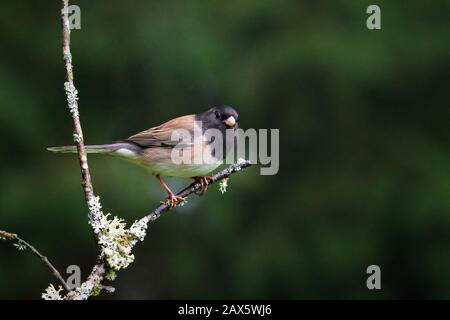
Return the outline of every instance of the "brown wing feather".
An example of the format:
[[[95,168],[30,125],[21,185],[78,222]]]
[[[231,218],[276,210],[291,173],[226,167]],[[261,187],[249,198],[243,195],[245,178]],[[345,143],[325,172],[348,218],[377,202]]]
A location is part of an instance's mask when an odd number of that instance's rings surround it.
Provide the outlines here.
[[[143,147],[171,147],[175,146],[179,142],[171,140],[172,132],[176,129],[183,129],[187,130],[192,134],[194,130],[194,125],[195,115],[186,115],[171,120],[156,127],[150,128],[144,131],[138,133],[124,140],[124,141],[133,143]]]

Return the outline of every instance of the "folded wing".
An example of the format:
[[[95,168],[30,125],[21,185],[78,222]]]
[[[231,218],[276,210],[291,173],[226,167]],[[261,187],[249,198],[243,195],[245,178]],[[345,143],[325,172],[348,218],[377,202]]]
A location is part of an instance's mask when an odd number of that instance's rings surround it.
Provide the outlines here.
[[[167,147],[172,148],[180,143],[180,140],[173,139],[175,137],[174,133],[177,129],[180,132],[188,132],[193,138],[194,134],[195,116],[193,115],[188,115],[186,116],[178,117],[156,127],[154,127],[138,133],[121,141],[132,143],[145,148],[158,147]],[[193,143],[189,143],[188,145]]]

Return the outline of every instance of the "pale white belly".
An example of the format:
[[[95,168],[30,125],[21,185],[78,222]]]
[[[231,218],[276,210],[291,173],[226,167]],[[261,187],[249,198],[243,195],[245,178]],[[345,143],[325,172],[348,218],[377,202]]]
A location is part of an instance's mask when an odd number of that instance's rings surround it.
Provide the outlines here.
[[[214,161],[210,158],[208,162],[187,164],[189,163],[174,163],[170,155],[170,151],[166,151],[167,149],[160,148],[155,154],[155,149],[152,150],[153,157],[148,157],[144,155],[138,155],[131,151],[126,149],[120,149],[113,153],[112,155],[132,162],[143,167],[155,175],[158,175],[170,177],[176,177],[189,178],[197,176],[203,176],[207,175],[219,167],[223,163],[220,160]]]
[[[203,176],[207,175],[213,171],[220,166],[220,163],[210,164],[175,164],[169,163],[167,164],[156,164],[150,168],[153,174],[158,174],[162,176],[174,177],[178,177],[189,178],[197,176]]]

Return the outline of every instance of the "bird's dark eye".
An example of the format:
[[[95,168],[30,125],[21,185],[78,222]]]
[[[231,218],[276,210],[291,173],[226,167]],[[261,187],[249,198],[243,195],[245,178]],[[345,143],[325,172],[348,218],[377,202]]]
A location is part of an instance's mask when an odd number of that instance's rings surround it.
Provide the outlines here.
[[[220,112],[216,111],[215,114],[215,115],[217,119],[221,118],[221,116]]]

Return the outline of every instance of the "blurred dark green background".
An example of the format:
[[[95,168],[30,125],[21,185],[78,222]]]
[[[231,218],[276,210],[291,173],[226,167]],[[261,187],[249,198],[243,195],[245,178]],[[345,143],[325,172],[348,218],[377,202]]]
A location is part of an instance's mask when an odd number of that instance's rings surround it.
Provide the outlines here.
[[[202,111],[212,104],[232,104],[239,110],[241,128],[280,128],[280,174],[261,177],[256,166],[231,178],[228,192],[222,196],[214,185],[203,198],[192,198],[187,205],[164,216],[150,226],[146,240],[135,248],[136,261],[114,283],[117,293],[101,296],[108,299],[205,298],[450,298],[450,205],[449,92],[450,86],[449,1],[284,1],[264,0],[242,1],[72,1],[81,7],[81,30],[72,32],[72,46],[82,122],[87,143],[104,143],[125,137],[179,115]],[[72,129],[63,89],[64,73],[61,48],[60,1],[4,1],[0,3],[0,125],[1,142],[0,228],[16,232],[42,250],[63,271],[70,264],[79,264],[85,278],[94,263],[95,251],[82,192],[78,163],[74,156],[49,154],[45,147],[71,143]],[[106,211],[132,222],[156,206],[164,194],[156,180],[140,168],[116,159],[93,156],[89,158],[96,193],[100,195]],[[50,282],[57,283],[41,262],[29,252],[19,252],[3,241],[0,245],[0,298],[38,298]],[[366,28],[366,7],[371,4],[381,5],[383,30],[371,31]],[[382,290],[369,291],[366,287],[366,268],[373,263],[382,267]],[[184,186],[186,180],[168,180],[176,189]]]

